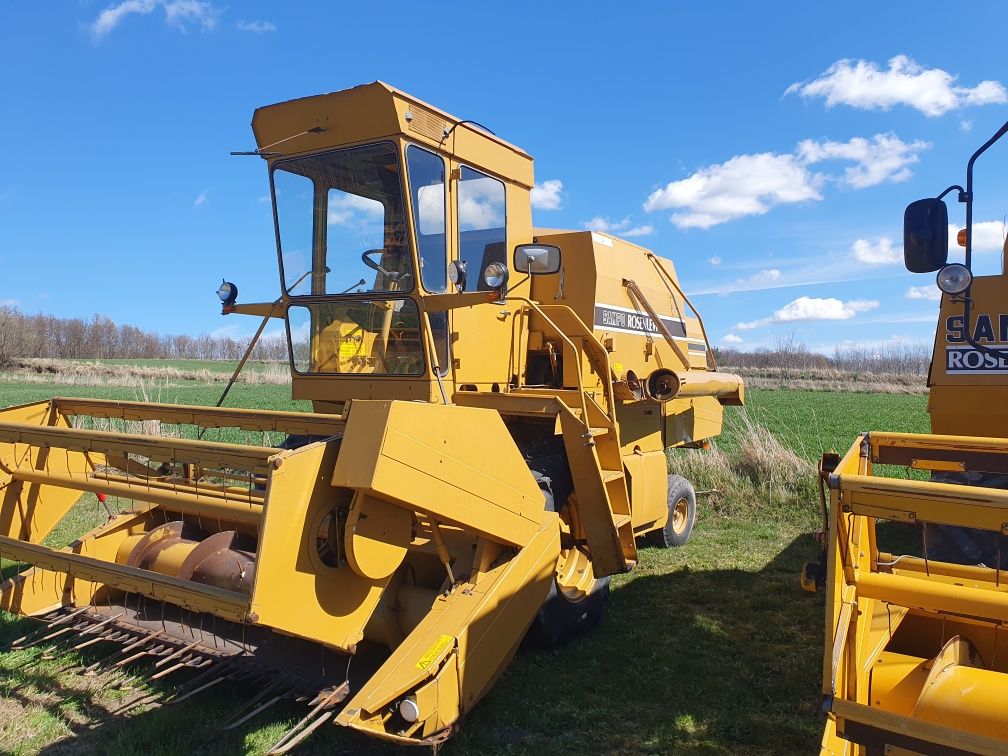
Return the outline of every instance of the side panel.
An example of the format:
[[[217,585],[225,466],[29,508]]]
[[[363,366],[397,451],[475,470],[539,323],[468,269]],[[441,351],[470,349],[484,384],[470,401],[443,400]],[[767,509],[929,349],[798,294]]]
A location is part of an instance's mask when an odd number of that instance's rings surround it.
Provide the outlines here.
[[[290,634],[317,640],[350,652],[363,637],[363,631],[389,579],[368,580],[355,573],[348,564],[330,567],[323,563],[318,552],[317,538],[326,516],[342,505],[349,505],[351,492],[334,489],[330,483],[340,443],[331,441],[308,445],[283,457],[281,466],[271,475],[263,519],[252,598],[252,609],[259,622]]]

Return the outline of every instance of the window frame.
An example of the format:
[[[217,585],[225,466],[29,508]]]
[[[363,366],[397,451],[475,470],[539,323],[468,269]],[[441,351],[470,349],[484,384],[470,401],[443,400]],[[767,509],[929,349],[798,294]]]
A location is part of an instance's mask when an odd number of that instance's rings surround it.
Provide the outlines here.
[[[413,230],[413,241],[417,266],[419,270],[418,276],[420,288],[424,293],[433,294],[443,294],[449,292],[448,267],[451,257],[451,251],[449,243],[450,220],[449,209],[449,187],[450,171],[448,163],[444,156],[414,142],[405,142],[405,147],[403,151],[408,201]],[[443,262],[444,286],[439,290],[429,289],[423,279],[423,267],[420,263],[421,259],[419,210],[414,205],[414,199],[412,179],[410,173],[409,152],[412,148],[430,155],[441,161],[444,179],[443,186],[443,213],[444,223]],[[417,187],[417,200],[419,197],[419,187]]]
[[[269,167],[269,181],[278,264],[281,295],[298,301],[311,297],[338,297],[367,296],[374,299],[389,294],[398,295],[410,295],[418,290],[418,255],[412,235],[409,239],[410,248],[408,252],[414,271],[411,289],[394,291],[378,290],[358,293],[294,294],[288,290],[283,258],[283,243],[280,226],[274,174],[285,165],[306,158],[321,158],[331,154],[372,146],[389,145],[395,152],[396,162],[403,166],[405,153],[402,143],[393,139],[385,138],[374,141],[367,141],[312,153],[285,156],[272,162]],[[311,255],[314,256],[316,235],[315,222],[316,217],[315,198],[318,194],[318,186],[315,180],[310,179],[312,186],[312,224],[310,231],[312,242]],[[405,181],[405,171],[400,170],[399,187],[404,213],[408,211],[408,187]],[[334,187],[327,187],[326,192],[326,215],[328,215],[329,191]],[[325,251],[328,263],[328,234],[326,234],[326,247]],[[284,172],[294,175],[303,175],[288,171]],[[383,202],[386,212],[389,207]]]
[[[510,271],[511,265],[508,252],[509,220],[508,215],[507,183],[504,179],[466,163],[457,162],[458,177],[456,181],[455,201],[454,205],[455,217],[454,229],[455,233],[455,260],[461,260],[462,246],[462,237],[460,204],[461,196],[462,172],[466,169],[473,171],[500,184],[503,192],[503,223],[505,252],[504,257],[504,263]],[[476,271],[476,277],[472,280],[476,281],[476,288],[468,289],[468,277],[466,291],[479,291],[480,273],[483,271]]]

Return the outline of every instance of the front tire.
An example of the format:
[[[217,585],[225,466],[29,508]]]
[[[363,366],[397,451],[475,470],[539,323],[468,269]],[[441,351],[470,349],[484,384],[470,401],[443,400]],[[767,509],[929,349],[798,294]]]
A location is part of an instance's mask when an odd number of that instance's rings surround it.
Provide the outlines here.
[[[562,537],[569,542],[562,549],[549,594],[537,614],[526,636],[533,644],[544,647],[553,647],[561,645],[592,630],[601,623],[609,599],[610,577],[595,578],[591,561],[585,553],[577,548],[575,539],[584,539],[583,530],[577,516],[572,497],[560,511]],[[552,493],[547,487],[543,487],[546,511],[555,511]]]
[[[695,524],[697,507],[694,487],[688,480],[678,475],[670,475],[668,479],[668,519],[662,528],[648,533],[646,537],[648,544],[662,548],[680,547],[686,544]]]

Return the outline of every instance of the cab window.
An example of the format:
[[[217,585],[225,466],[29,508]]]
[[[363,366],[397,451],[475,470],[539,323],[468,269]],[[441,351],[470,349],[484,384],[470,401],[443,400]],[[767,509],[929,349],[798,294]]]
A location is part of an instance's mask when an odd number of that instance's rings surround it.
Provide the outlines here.
[[[466,264],[466,291],[490,290],[484,281],[484,271],[493,261],[507,265],[506,236],[505,185],[500,181],[474,169],[462,166],[460,171],[457,196],[457,208],[459,239],[459,259]]]

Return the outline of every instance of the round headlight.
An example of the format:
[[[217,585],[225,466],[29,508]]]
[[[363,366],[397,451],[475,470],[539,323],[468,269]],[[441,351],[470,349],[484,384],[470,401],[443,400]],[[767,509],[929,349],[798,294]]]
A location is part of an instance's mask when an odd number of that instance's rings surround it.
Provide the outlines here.
[[[940,290],[947,294],[954,295],[962,293],[971,285],[972,279],[972,275],[969,269],[965,265],[957,263],[953,263],[947,265],[940,269],[937,275],[937,285]]]
[[[453,285],[460,289],[464,289],[466,281],[466,262],[462,260],[451,261],[448,266],[448,279]]]
[[[218,296],[223,304],[227,305],[232,304],[236,301],[238,293],[238,289],[236,285],[230,282],[223,281],[217,292]]]
[[[498,262],[490,263],[485,269],[484,274],[484,281],[486,285],[492,289],[499,289],[508,281],[508,270],[506,266]]]

